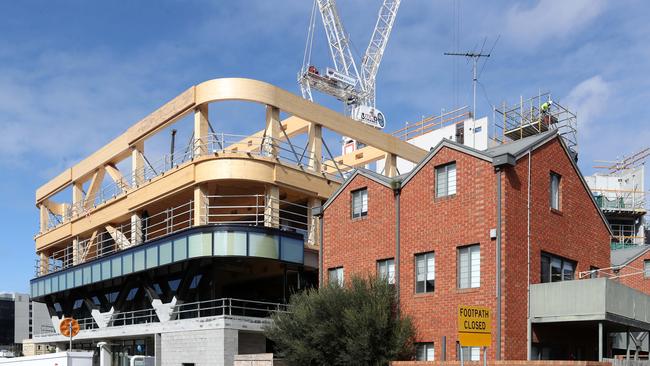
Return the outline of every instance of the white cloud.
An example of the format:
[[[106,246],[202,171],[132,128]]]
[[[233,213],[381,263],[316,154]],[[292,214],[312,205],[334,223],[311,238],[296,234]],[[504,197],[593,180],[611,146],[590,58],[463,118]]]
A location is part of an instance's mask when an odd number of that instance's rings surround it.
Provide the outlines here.
[[[544,42],[571,37],[575,37],[574,33],[580,30],[602,14],[606,6],[604,0],[544,0],[538,2],[533,8],[524,8],[520,4],[516,4],[506,11],[505,19],[506,29],[506,37],[510,38],[513,42],[524,48],[533,49],[543,46]]]
[[[600,75],[596,75],[579,83],[569,93],[563,104],[566,104],[569,109],[577,113],[578,125],[581,132],[587,132],[586,126],[595,124],[599,115],[604,111],[612,94],[612,85],[603,79]]]

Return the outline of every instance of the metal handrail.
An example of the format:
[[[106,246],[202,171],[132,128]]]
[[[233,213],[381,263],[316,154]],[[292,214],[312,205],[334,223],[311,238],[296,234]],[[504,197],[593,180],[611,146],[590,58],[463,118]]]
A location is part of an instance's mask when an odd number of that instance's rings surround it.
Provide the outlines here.
[[[124,177],[121,181],[111,183],[102,187],[94,198],[92,202],[84,199],[76,203],[67,205],[64,215],[56,215],[50,212],[48,216],[47,231],[70,221],[75,218],[85,215],[98,206],[146,184],[153,179],[172,169],[180,166],[202,156],[206,156],[224,153],[244,153],[255,156],[275,158],[284,164],[291,164],[301,168],[313,166],[313,160],[309,155],[307,149],[296,146],[282,139],[268,137],[254,137],[242,135],[211,133],[193,142],[173,153],[168,153],[152,163],[145,159],[146,163],[132,174]],[[321,173],[331,179],[345,179],[340,169],[350,170],[354,168],[340,164],[327,163],[325,159],[321,159]]]
[[[73,241],[64,248],[56,251],[49,255],[45,264],[37,257],[35,261],[35,276],[39,276],[51,273],[109,255],[194,226],[194,201],[190,200],[182,204],[164,210],[153,215],[143,218],[137,223],[128,222],[115,226],[109,231],[102,231],[93,237],[80,240]],[[203,195],[205,209],[200,216],[200,224],[274,226],[284,230],[306,233],[312,224],[309,220],[308,207],[298,203],[282,200],[261,194],[252,194],[248,195]],[[226,200],[225,204],[219,204],[219,200]],[[237,200],[234,203],[227,200]]]

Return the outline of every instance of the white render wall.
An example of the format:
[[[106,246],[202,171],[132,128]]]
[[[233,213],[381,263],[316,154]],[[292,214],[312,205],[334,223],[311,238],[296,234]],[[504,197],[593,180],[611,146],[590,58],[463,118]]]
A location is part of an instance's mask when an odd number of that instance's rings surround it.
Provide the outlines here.
[[[464,135],[464,145],[480,150],[486,150],[488,147],[488,121],[487,116],[477,120],[469,119],[465,120],[463,125]],[[423,149],[428,150],[435,146],[445,138],[449,140],[456,141],[456,125],[452,124],[432,131],[417,137],[411,139],[406,141]],[[397,158],[397,167],[400,174],[406,173],[412,170],[416,164],[400,158]],[[384,166],[384,161],[383,159],[376,162],[376,171],[383,174]]]

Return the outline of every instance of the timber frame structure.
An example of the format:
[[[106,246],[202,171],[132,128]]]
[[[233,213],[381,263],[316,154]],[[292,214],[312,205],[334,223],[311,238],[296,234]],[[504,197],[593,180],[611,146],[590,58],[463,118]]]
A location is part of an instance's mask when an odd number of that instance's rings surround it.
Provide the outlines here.
[[[40,213],[40,231],[35,237],[37,258],[36,277],[32,282],[32,297],[43,299],[64,289],[61,282],[51,277],[58,272],[90,262],[200,226],[236,225],[253,226],[297,233],[304,237],[304,262],[318,255],[318,222],[311,209],[320,206],[340,185],[349,170],[382,159],[386,160],[385,176],[397,176],[396,157],[417,163],[426,155],[426,151],[390,135],[267,83],[250,79],[228,78],[210,80],[191,87],[131,127],[124,133],[77,164],[67,169],[36,190],[36,204]],[[259,131],[246,137],[216,133],[210,123],[208,104],[233,100],[262,104],[267,110]],[[164,156],[162,165],[152,164],[144,152],[145,141],[172,124],[193,114],[193,138],[185,154]],[[366,147],[344,156],[333,157],[323,138],[323,128],[364,143]],[[304,149],[293,145],[290,138],[306,133],[308,142]],[[54,197],[68,188],[72,193],[69,202],[55,202]],[[130,158],[131,172],[120,171],[117,164]],[[87,284],[85,276],[82,282],[66,283],[65,289]],[[113,182],[109,188],[101,186],[106,176]],[[279,119],[282,111],[289,116],[283,120]],[[94,280],[94,272],[88,276]]]

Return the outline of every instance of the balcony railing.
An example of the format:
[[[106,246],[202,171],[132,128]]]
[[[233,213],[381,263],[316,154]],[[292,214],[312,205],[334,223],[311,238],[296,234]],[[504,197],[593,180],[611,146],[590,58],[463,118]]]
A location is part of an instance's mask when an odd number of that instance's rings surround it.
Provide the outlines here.
[[[626,211],[635,211],[646,212],[646,192],[630,190],[592,190],[595,199],[599,207],[603,210]]]
[[[217,299],[179,304],[174,307],[171,314],[171,321],[220,316],[238,316],[258,318],[268,318],[275,313],[289,312],[288,304],[229,298]],[[107,325],[109,328],[151,323],[159,323],[160,321],[154,309],[145,309],[113,314]],[[81,331],[95,329],[99,329],[99,327],[92,317],[77,319],[80,325]],[[33,335],[35,338],[42,337],[48,337],[57,335],[55,328],[49,325],[42,328],[41,332]]]
[[[199,225],[244,225],[277,227],[281,229],[302,234],[308,242],[314,238],[307,234],[314,223],[309,222],[308,206],[260,194],[249,195],[208,195],[203,197],[202,202],[201,213],[198,217],[199,222],[195,223],[195,202],[191,200],[178,206],[166,209],[158,213],[115,226],[109,225],[104,230],[88,238],[74,240],[64,248],[50,254],[45,262],[36,257],[35,274],[39,276],[51,273],[115,253],[128,248]]]
[[[130,175],[126,175],[119,181],[104,185],[95,196],[83,199],[73,204],[66,204],[63,215],[58,215],[48,211],[47,230],[55,228],[76,218],[87,214],[95,208],[124,194],[145,185],[153,179],[172,169],[183,165],[199,157],[225,153],[244,153],[252,156],[273,158],[286,165],[293,165],[299,167],[309,167],[314,165],[307,148],[302,148],[282,139],[268,137],[255,137],[240,135],[212,133],[202,138],[200,143],[195,141],[173,153],[164,154],[159,160],[150,161],[144,156],[145,164]],[[348,172],[352,168],[341,164],[325,162],[333,160],[329,159],[321,159],[321,173],[331,179],[345,179],[343,168]],[[329,149],[324,145],[328,154]]]

